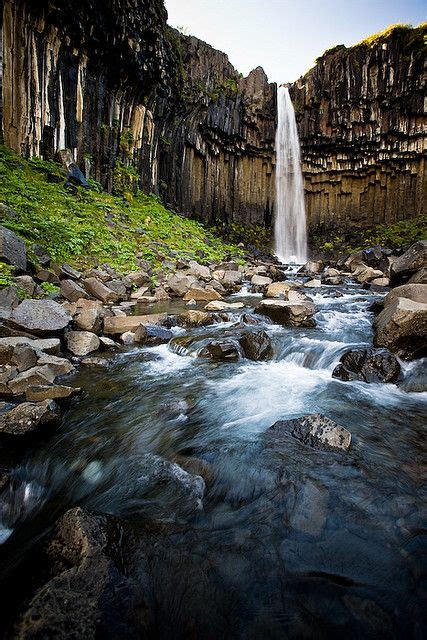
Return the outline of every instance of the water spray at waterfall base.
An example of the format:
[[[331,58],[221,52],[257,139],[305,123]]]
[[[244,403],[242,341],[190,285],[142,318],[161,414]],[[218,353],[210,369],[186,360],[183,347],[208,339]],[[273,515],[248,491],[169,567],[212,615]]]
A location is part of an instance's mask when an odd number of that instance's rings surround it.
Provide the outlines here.
[[[282,262],[302,264],[307,261],[307,241],[303,181],[300,158],[300,148],[294,110],[288,88],[279,85],[277,95],[278,119],[275,144],[276,152],[276,199],[274,245],[274,250],[277,256]]]

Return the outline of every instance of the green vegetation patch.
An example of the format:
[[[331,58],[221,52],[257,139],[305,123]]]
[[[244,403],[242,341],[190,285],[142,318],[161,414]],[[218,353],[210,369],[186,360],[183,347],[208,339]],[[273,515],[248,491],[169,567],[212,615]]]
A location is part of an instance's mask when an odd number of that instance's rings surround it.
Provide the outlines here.
[[[103,192],[98,184],[92,182],[92,189],[79,188],[75,195],[62,185],[65,177],[60,166],[55,163],[38,160],[25,160],[4,146],[0,146],[0,200],[10,207],[17,215],[3,215],[2,224],[15,232],[27,242],[28,249],[35,243],[42,245],[55,262],[68,262],[80,268],[96,264],[106,263],[123,272],[138,268],[137,258],[146,259],[154,270],[158,270],[166,258],[179,258],[196,259],[201,262],[222,261],[228,256],[241,257],[242,253],[236,246],[224,242],[200,223],[181,216],[165,208],[156,196],[137,192],[129,195],[129,199]],[[125,191],[133,188],[133,177],[121,164],[116,171],[116,188]]]

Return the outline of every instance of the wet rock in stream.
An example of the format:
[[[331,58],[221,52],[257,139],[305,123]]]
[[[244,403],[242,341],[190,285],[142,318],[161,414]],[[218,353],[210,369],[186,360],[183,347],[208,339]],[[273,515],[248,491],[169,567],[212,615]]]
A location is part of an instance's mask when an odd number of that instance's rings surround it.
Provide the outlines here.
[[[318,414],[312,414],[289,420],[279,420],[268,429],[266,433],[267,438],[271,441],[282,438],[282,434],[290,433],[295,438],[303,443],[312,447],[328,451],[339,450],[347,451],[350,447],[351,443],[351,435],[349,431],[324,415]]]
[[[391,352],[386,349],[358,349],[348,351],[340,357],[340,362],[335,368],[332,373],[332,377],[347,381],[358,380],[366,382],[384,382],[389,383],[396,382],[399,376],[401,368],[398,360]]]

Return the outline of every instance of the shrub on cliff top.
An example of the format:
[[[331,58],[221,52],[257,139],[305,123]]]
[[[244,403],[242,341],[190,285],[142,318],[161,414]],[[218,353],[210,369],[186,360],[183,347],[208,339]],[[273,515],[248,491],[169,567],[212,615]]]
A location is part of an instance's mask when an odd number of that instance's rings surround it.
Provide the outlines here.
[[[63,186],[65,177],[60,166],[55,163],[38,160],[25,160],[5,147],[0,145],[0,200],[16,212],[16,216],[4,214],[1,223],[11,229],[26,241],[29,248],[33,243],[42,244],[55,262],[69,262],[79,267],[106,262],[121,271],[128,271],[137,268],[137,257],[147,260],[155,270],[160,268],[164,260],[171,256],[193,259],[203,262],[224,260],[229,254],[240,258],[242,252],[235,246],[224,242],[198,222],[183,217],[165,208],[156,196],[136,193],[130,203],[121,197],[104,193],[99,187],[89,190],[79,188],[74,195]]]

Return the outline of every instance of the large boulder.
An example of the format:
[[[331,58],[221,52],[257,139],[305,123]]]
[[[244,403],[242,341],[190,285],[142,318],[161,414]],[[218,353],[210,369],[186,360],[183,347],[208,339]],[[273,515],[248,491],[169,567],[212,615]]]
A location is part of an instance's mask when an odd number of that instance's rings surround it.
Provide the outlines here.
[[[233,291],[239,289],[243,279],[243,275],[240,271],[233,269],[228,269],[230,270],[225,270],[221,282],[225,289],[229,291]]]
[[[145,325],[141,324],[136,330],[134,334],[134,341],[140,344],[144,344],[152,346],[162,344],[168,343],[174,335],[170,330],[160,326],[152,325]]]
[[[317,274],[322,272],[323,268],[323,263],[321,260],[315,261],[311,260],[306,263],[303,268],[303,271],[310,274]]]
[[[25,242],[22,240],[14,233],[6,227],[0,226],[0,260],[12,265],[25,272],[27,266],[26,247]]]
[[[406,298],[398,298],[384,309],[376,318],[374,322],[374,342],[375,346],[388,348],[402,358],[409,359],[425,355],[427,351],[427,304],[410,300]]]
[[[427,266],[427,241],[423,240],[415,243],[401,256],[396,259],[391,266],[390,271],[390,281],[392,286],[405,283],[414,273]]]
[[[199,280],[209,281],[211,278],[211,274],[210,269],[206,266],[202,265],[195,261],[190,261],[189,264],[190,269],[187,274],[195,276]]]
[[[86,331],[69,331],[65,337],[67,348],[70,352],[77,356],[85,356],[99,349],[100,343],[98,336],[92,332]]]
[[[291,326],[305,326],[310,327],[315,326],[315,322],[312,316],[314,315],[316,309],[313,303],[308,301],[300,302],[296,302],[272,299],[263,299],[256,308],[256,312],[268,317],[276,323]]]
[[[273,355],[273,350],[270,338],[266,332],[262,330],[256,331],[247,331],[242,334],[239,339],[240,346],[243,350],[245,357],[251,360],[257,361],[270,359]]]
[[[28,345],[35,349],[51,355],[58,355],[60,352],[60,340],[57,338],[36,339],[23,336],[15,336],[11,337],[4,337],[0,338],[0,349],[3,347],[13,348],[19,345]]]
[[[383,302],[384,308],[399,298],[406,298],[415,302],[427,303],[427,284],[412,284],[408,283],[394,288],[384,297]]]
[[[60,412],[59,408],[53,400],[46,400],[38,403],[25,402],[6,412],[0,414],[0,434],[19,436],[31,434],[46,426],[58,423],[60,418]]]
[[[44,335],[52,333],[57,333],[64,330],[68,326],[71,321],[71,316],[67,310],[55,301],[49,299],[37,300],[27,299],[22,302],[12,313],[8,321],[18,327],[37,335]]]
[[[319,413],[315,413],[294,419],[278,421],[268,429],[266,435],[269,440],[279,440],[289,434],[307,445],[316,448],[335,451],[340,450],[346,451],[350,448],[351,442],[351,433],[346,429],[327,417]]]
[[[356,350],[350,350],[343,354],[340,359],[340,363],[336,366],[332,374],[333,377],[346,381],[360,380],[368,383],[373,382],[384,382],[391,383],[396,382],[399,376],[401,368],[398,360],[391,352],[386,349],[360,349]]]

